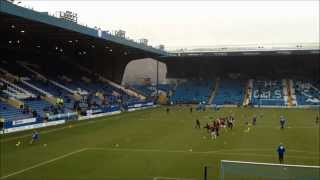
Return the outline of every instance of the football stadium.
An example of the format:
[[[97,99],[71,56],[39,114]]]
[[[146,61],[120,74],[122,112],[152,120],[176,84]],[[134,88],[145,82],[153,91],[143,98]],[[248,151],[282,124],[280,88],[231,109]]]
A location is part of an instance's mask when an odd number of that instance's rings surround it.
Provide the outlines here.
[[[14,1],[0,0],[0,169],[0,179],[17,180],[103,180],[213,180],[218,179],[225,180],[269,180],[273,179],[308,180],[320,180],[320,49],[319,42],[282,45],[234,46],[170,50],[166,50],[163,44],[157,47],[149,45],[147,38],[136,41],[126,37],[126,32],[122,30],[112,32],[98,28],[80,24],[76,13],[69,11],[61,11],[56,15],[24,7]],[[142,72],[149,72],[142,75],[134,75]]]

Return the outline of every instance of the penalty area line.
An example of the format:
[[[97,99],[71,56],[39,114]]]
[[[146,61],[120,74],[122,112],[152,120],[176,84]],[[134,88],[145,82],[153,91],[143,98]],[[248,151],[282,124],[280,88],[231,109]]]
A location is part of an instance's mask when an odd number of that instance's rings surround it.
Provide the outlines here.
[[[275,155],[269,154],[265,154],[253,152],[249,152],[245,153],[242,151],[242,152],[237,149],[222,150],[212,151],[200,151],[180,150],[171,150],[151,149],[147,149],[127,148],[101,148],[98,147],[94,148],[87,148],[87,150],[93,150],[121,152],[144,152],[163,153],[178,153],[183,154],[181,153],[192,154],[203,154],[210,155],[208,154],[224,155],[237,156],[266,157],[275,157]],[[285,156],[294,159],[313,159],[316,157],[304,156],[299,156],[287,155]]]
[[[0,179],[5,179],[10,177],[13,176],[20,174],[33,169],[53,162],[67,157],[84,151],[88,149],[86,148],[82,148],[84,149],[81,149],[65,154],[49,160],[45,161],[42,162],[29,167],[15,172],[9,174],[4,176],[0,177]]]

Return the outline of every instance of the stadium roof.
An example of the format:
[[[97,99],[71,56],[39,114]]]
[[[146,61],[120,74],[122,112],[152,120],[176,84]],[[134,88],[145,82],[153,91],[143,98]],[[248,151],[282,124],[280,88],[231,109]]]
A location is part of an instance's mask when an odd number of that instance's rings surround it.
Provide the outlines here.
[[[104,45],[107,50],[113,48],[119,50],[122,48],[121,51],[126,54],[132,52],[137,53],[141,56],[142,54],[147,57],[154,57],[158,56],[167,55],[168,53],[163,50],[157,49],[150,46],[147,46],[122,37],[119,37],[111,34],[106,31],[102,31],[98,29],[92,28],[85,26],[63,19],[55,17],[50,15],[46,12],[38,12],[31,9],[28,9],[3,0],[0,0],[0,18],[1,28],[0,28],[2,35],[6,34],[13,29],[18,30],[22,33],[27,33],[32,34],[32,37],[39,36],[46,37],[48,41],[59,39],[60,40],[65,40],[65,43],[77,41],[81,39],[85,39],[92,42],[92,47],[95,45],[96,41]]]
[[[286,48],[274,48],[264,49],[263,47],[259,48],[252,49],[246,48],[240,49],[242,48],[237,48],[231,49],[233,48],[211,49],[204,49],[184,50],[172,52],[171,52],[169,56],[164,56],[164,58],[167,57],[186,57],[193,56],[191,57],[200,56],[268,56],[273,55],[271,56],[292,55],[320,55],[320,48],[318,47],[312,47],[304,48],[300,45],[298,45],[298,46],[294,48],[290,47]]]
[[[39,12],[19,6],[4,0],[0,0],[0,22],[1,24],[0,31],[3,37],[0,43],[0,49],[15,49],[16,52],[30,51],[35,52],[35,50],[41,46],[41,50],[51,53],[51,51],[61,50],[67,55],[67,51],[71,54],[77,53],[75,57],[82,56],[86,53],[98,54],[100,56],[111,55],[120,57],[124,55],[131,59],[135,59],[149,57],[165,59],[169,59],[172,57],[193,57],[202,56],[206,57],[217,56],[252,56],[275,55],[296,55],[301,54],[320,55],[320,47],[319,43],[305,43],[286,45],[267,45],[263,46],[259,45],[235,46],[205,47],[189,49],[184,49],[168,52],[138,43],[128,39],[116,36],[101,30],[85,26],[63,19],[52,16],[45,12]],[[21,49],[21,41],[19,46],[13,46],[13,41],[18,41],[23,39],[25,46]]]

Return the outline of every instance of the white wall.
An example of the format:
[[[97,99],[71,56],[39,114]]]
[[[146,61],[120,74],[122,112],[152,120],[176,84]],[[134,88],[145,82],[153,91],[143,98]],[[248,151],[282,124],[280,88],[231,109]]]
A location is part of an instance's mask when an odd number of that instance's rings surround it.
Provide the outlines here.
[[[144,59],[140,59],[131,61],[126,67],[122,81],[122,85],[127,83],[131,84],[136,83],[140,83],[142,79],[147,78],[151,78],[151,83],[156,83],[157,72],[156,69],[157,65],[157,61],[154,59],[150,58],[146,58]],[[159,62],[159,83],[164,83],[166,82],[166,78],[167,68],[165,63]]]

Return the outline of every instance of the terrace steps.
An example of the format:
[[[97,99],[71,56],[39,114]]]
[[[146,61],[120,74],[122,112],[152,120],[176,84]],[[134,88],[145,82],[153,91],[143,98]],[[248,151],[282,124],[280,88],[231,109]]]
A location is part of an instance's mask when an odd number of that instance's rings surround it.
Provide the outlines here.
[[[247,82],[244,93],[245,93],[244,95],[243,106],[245,106],[249,105],[249,104],[251,100],[253,85],[253,81],[254,81],[253,79],[249,79]]]
[[[45,95],[40,98],[50,103],[51,104],[55,104],[56,102],[56,100],[54,96],[48,92],[47,92],[44,90],[39,88],[28,82],[26,80],[30,78],[20,78],[12,74],[11,74],[7,71],[3,69],[0,69],[8,74],[9,77],[16,77],[14,78],[20,81],[20,82],[26,86],[27,86],[32,89]],[[11,100],[13,104],[10,105],[19,106],[24,104],[22,101],[18,102],[15,100]],[[38,73],[35,71],[34,71],[30,68],[24,65],[23,62],[19,62],[20,65],[33,73]],[[41,78],[39,79],[46,80],[46,78],[39,73],[36,75]],[[32,95],[32,97],[36,97],[35,95],[30,92],[26,90],[24,90]],[[23,89],[22,87],[21,89]],[[15,105],[16,104],[18,105]]]
[[[45,96],[52,97],[53,95],[48,92],[45,91],[39,88],[38,88],[30,83],[23,79],[21,79],[21,82],[25,85],[41,93],[45,95]]]
[[[29,71],[36,75],[37,75],[38,78],[43,80],[47,80],[47,78],[41,74],[29,67],[28,67],[26,63],[21,61],[17,61],[18,63],[19,64],[24,68]]]
[[[0,82],[1,82],[8,85],[8,88],[12,88],[11,89],[16,91],[17,92],[22,92],[20,93],[24,94],[24,96],[29,97],[37,97],[34,94],[18,86],[7,80],[3,78],[0,78]],[[10,94],[9,91],[8,94]]]
[[[212,104],[213,100],[215,96],[218,91],[220,83],[220,79],[221,78],[217,77],[214,83],[214,89],[211,94],[208,101],[208,104]]]
[[[288,107],[292,107],[297,105],[297,102],[294,88],[293,81],[289,79],[283,79],[283,86],[284,94],[284,98],[286,101],[286,105],[288,105]]]
[[[128,94],[139,98],[143,100],[144,99],[146,99],[146,97],[130,89],[128,89],[112,81],[101,76],[99,77],[101,81],[110,85],[118,89],[120,89]]]
[[[0,67],[0,72],[2,72],[4,74],[5,78],[11,81],[17,80],[20,78],[10,73],[6,70]]]
[[[2,101],[14,107],[19,109],[21,106],[24,106],[24,102],[19,100],[12,97],[11,97],[7,99],[0,97],[0,101]]]
[[[282,79],[283,95],[284,101],[286,106],[287,105],[289,107],[293,106],[292,105],[292,99],[290,95],[289,88],[290,90],[287,79]]]
[[[291,100],[292,106],[297,106],[297,100],[294,87],[294,83],[292,79],[288,79],[287,82],[288,80],[288,93]]]
[[[23,62],[19,62],[20,65],[29,71],[33,73],[39,77],[40,79],[47,80],[54,85],[62,89],[63,89],[72,94],[75,94],[75,91],[55,81],[47,79],[47,78],[38,72],[29,67]]]
[[[72,94],[75,94],[75,91],[57,82],[53,80],[49,80],[50,83],[54,84],[54,85],[63,89]]]
[[[42,99],[50,103],[51,104],[56,104],[56,98],[53,96],[41,96]]]
[[[118,89],[120,89],[125,92],[129,95],[131,95],[139,98],[143,100],[143,99],[147,99],[145,98],[147,97],[135,91],[130,89],[131,88],[125,88],[125,87],[110,80],[100,75],[97,76],[99,76],[99,80]],[[91,70],[78,64],[73,64],[76,66],[80,69],[90,74],[94,74]]]

